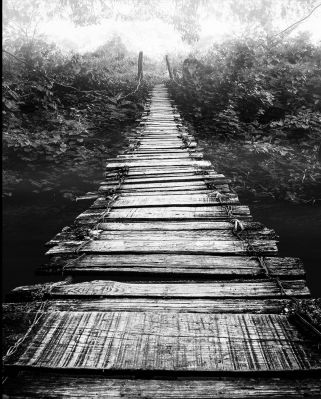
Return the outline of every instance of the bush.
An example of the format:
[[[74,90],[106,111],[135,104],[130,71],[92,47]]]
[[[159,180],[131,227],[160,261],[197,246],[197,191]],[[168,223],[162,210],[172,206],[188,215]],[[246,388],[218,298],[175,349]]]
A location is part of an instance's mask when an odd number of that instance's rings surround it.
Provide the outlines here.
[[[135,119],[140,115],[154,77],[145,77],[137,89],[137,56],[129,54],[116,37],[95,52],[83,55],[75,54],[64,55],[55,46],[40,40],[27,44],[18,40],[12,43],[7,43],[13,55],[4,53],[3,67],[4,77],[2,87],[3,91],[2,110],[4,131],[3,136],[4,194],[11,195],[17,189],[30,190],[38,192],[51,190],[61,184],[61,175],[79,171],[81,176],[91,178],[88,168],[92,171],[100,167],[110,151],[110,140],[119,141],[123,139],[121,132],[127,126],[135,124]]]
[[[321,63],[321,49],[301,37],[268,49],[261,41],[230,41],[213,47],[206,55],[187,59],[178,67],[175,81],[169,83],[171,94],[179,105],[186,119],[194,125],[200,137],[206,137],[219,142],[218,147],[225,139],[231,144],[222,146],[222,167],[227,174],[234,173],[237,186],[245,187],[256,195],[267,194],[276,198],[299,202],[314,202],[321,200],[321,169],[320,160],[321,128],[321,88],[319,74]],[[235,151],[238,166],[237,170],[227,166],[224,157]],[[214,149],[215,156],[219,156],[220,149]],[[237,143],[236,149],[232,144],[236,139]]]

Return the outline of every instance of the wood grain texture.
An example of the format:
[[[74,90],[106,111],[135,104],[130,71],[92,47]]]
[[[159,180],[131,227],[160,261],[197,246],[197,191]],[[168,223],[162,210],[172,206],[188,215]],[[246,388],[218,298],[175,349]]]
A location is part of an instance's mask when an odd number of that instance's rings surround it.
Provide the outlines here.
[[[197,241],[225,241],[229,240],[234,241],[240,239],[234,233],[232,229],[234,225],[230,224],[226,229],[215,229],[211,230],[207,229],[203,230],[200,229],[190,230],[185,229],[181,230],[171,230],[167,229],[156,231],[156,229],[148,230],[148,226],[141,230],[134,229],[134,230],[100,230],[96,227],[96,238],[100,240],[126,240],[130,241],[135,240],[147,242],[150,241],[157,241],[161,242],[168,241],[188,241],[192,240]],[[276,240],[277,236],[273,230],[265,228],[260,229],[249,229],[240,233],[244,240]],[[77,230],[70,229],[62,232],[49,241],[46,245],[55,245],[61,242],[65,242],[78,240]]]
[[[106,231],[114,231],[112,230],[120,231],[124,230],[133,231],[145,231],[143,230],[152,231],[157,230],[172,231],[179,230],[177,231],[212,230],[229,230],[233,227],[233,223],[226,221],[209,221],[205,220],[195,221],[155,221],[151,220],[143,222],[138,222],[134,220],[127,220],[123,222],[113,221],[100,222],[97,228]],[[260,222],[244,221],[242,223],[245,230],[249,230],[254,231],[267,229]]]
[[[277,298],[248,299],[244,298],[203,299],[195,298],[193,300],[181,298],[141,298],[111,297],[98,299],[94,297],[75,298],[55,295],[54,299],[49,293],[49,299],[42,308],[41,313],[49,313],[57,311],[66,311],[70,312],[79,311],[87,312],[96,311],[102,311],[106,312],[115,311],[154,312],[205,313],[247,313],[270,314],[281,314],[285,308],[290,306],[290,300]],[[30,302],[16,302],[3,304],[3,314],[10,317],[14,314],[18,324],[18,318],[30,313],[31,317],[41,308],[41,302],[35,301]],[[16,290],[15,295],[11,295],[13,299],[22,300],[30,300],[30,293],[37,294],[40,290],[45,288],[29,286]]]
[[[181,219],[188,218],[192,219],[197,218],[222,218],[227,219],[226,211],[223,207],[217,206],[198,206],[164,207],[160,206],[156,208],[154,207],[136,208],[136,207],[120,209],[113,208],[107,217],[111,218],[134,219],[146,218],[151,219]],[[250,212],[248,207],[243,205],[230,206],[234,217],[240,217],[250,218]],[[103,213],[102,211],[93,209],[85,212],[96,214]]]
[[[131,239],[122,237],[120,238],[111,240],[97,239],[89,241],[71,241],[61,242],[47,251],[47,255],[66,253],[121,253],[163,253],[186,254],[223,254],[246,255],[249,253],[251,244],[251,251],[255,250],[256,254],[267,255],[275,254],[277,251],[276,240],[252,240],[248,243],[240,240],[236,241],[228,240],[214,241],[209,239],[196,241],[191,239],[187,240],[180,239],[175,241],[154,241],[151,239],[139,239],[139,237],[135,237]]]
[[[262,399],[284,399],[321,398],[320,381],[318,377],[312,378],[289,379],[285,378],[245,378],[235,377],[198,379],[192,378],[175,380],[171,379],[160,380],[156,379],[142,379],[110,378],[99,376],[73,374],[63,375],[56,373],[23,372],[18,376],[9,378],[3,388],[3,393],[11,398],[19,399],[34,398],[91,398],[122,399],[126,398],[135,399],[218,399],[243,399],[247,398]]]
[[[124,161],[120,160],[118,161],[114,160],[113,162],[108,162],[105,169],[110,169],[129,166],[127,167],[149,166],[147,167],[155,166],[153,167],[166,166],[177,166],[175,165],[184,166],[205,167],[210,167],[211,165],[210,161],[200,160],[201,161],[190,159],[174,160],[149,160],[148,161],[144,160],[138,161],[140,160],[130,160]]]
[[[150,207],[142,208],[138,207],[126,208],[111,208],[110,212],[106,215],[105,220],[118,219],[130,220],[134,219],[139,220],[170,220],[174,221],[178,220],[189,219],[191,220],[196,219],[216,220],[215,219],[228,221],[228,217],[225,209],[220,206],[198,206],[164,207],[160,206],[158,207]],[[232,205],[231,207],[234,218],[250,221],[251,217],[249,209],[247,206]],[[89,209],[77,217],[77,220],[84,218],[96,218],[97,222],[105,213],[103,209]]]
[[[129,283],[104,280],[95,280],[81,283],[67,284],[52,287],[50,294],[53,297],[71,296],[76,297],[114,297],[169,298],[248,298],[252,297],[261,298],[274,298],[284,296],[275,281],[259,280],[251,281],[244,281],[240,280],[205,282],[183,282],[179,283],[169,282],[164,283],[152,282]],[[309,296],[309,291],[304,280],[283,280],[284,288],[288,295],[301,296]]]
[[[148,254],[140,255],[136,254],[124,255],[87,255],[74,262],[68,261],[68,265],[63,260],[62,264],[67,272],[74,270],[80,272],[86,270],[89,272],[124,272],[147,273],[156,274],[161,273],[174,275],[177,274],[194,274],[200,276],[205,275],[209,277],[212,276],[243,276],[247,277],[254,276],[264,276],[264,272],[257,259],[247,257],[200,255],[188,255],[160,254],[154,255]],[[299,259],[292,258],[265,257],[265,262],[271,274],[285,278],[293,276],[297,278],[306,276],[304,270],[302,263]]]
[[[50,314],[42,316],[41,321],[30,338],[23,342],[18,351],[4,361],[6,366],[12,366],[56,369],[113,370],[161,370],[227,372],[313,370],[321,370],[321,361],[314,344],[299,333],[288,321],[286,316],[279,315],[178,313],[146,312],[54,312]]]
[[[127,184],[155,183],[158,182],[162,183],[167,182],[182,182],[199,181],[204,182],[204,180],[212,182],[215,184],[215,182],[221,182],[225,183],[229,181],[224,175],[216,174],[212,174],[208,176],[197,175],[187,176],[162,176],[135,178],[131,178],[129,177],[125,179],[124,183]],[[110,179],[100,184],[114,184],[115,179],[111,177]]]
[[[200,194],[182,194],[180,195],[167,195],[166,197],[162,195],[146,196],[138,195],[140,196],[131,196],[121,195],[113,204],[113,208],[135,207],[168,206],[189,206],[205,204],[206,205],[218,205],[222,203],[231,205],[239,203],[238,198],[235,194],[230,193],[226,195],[218,197],[216,193]],[[106,208],[108,201],[103,197],[97,199],[91,207],[92,208]]]

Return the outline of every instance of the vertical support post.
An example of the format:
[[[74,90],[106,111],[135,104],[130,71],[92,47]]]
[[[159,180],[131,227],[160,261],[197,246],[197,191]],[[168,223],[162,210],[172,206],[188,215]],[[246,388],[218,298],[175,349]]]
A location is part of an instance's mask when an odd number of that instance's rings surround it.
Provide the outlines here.
[[[138,61],[138,72],[137,79],[140,80],[140,78],[143,78],[143,52],[141,51],[139,52]]]
[[[168,71],[170,79],[173,80],[173,75],[169,59],[168,55],[165,56],[165,57]]]

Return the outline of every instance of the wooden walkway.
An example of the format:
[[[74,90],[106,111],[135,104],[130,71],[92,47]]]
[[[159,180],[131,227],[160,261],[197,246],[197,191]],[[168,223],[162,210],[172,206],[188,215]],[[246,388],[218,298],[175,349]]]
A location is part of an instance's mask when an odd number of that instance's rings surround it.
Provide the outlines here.
[[[5,370],[8,376],[3,391],[11,398],[43,397],[48,398],[68,397],[87,398],[289,398],[320,397],[321,359],[317,341],[294,324],[286,314],[294,298],[309,298],[303,267],[299,259],[277,257],[276,232],[252,220],[249,208],[240,204],[237,195],[230,191],[228,179],[214,170],[210,162],[203,159],[194,138],[186,129],[164,86],[157,84],[138,128],[130,137],[130,144],[124,153],[107,162],[105,176],[94,202],[88,210],[79,215],[71,227],[65,228],[48,243],[50,260],[42,272],[62,274],[74,277],[58,283],[15,288],[11,295],[12,303],[6,305],[6,309],[18,318],[35,315],[35,321],[28,330],[20,332],[21,339],[5,358]]]

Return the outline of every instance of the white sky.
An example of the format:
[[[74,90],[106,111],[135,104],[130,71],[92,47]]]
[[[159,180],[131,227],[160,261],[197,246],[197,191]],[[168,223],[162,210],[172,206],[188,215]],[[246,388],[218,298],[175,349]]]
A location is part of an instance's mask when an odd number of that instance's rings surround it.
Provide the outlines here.
[[[99,25],[86,26],[82,27],[73,25],[68,21],[61,19],[56,19],[39,26],[39,31],[43,33],[51,40],[63,48],[68,49],[72,49],[81,53],[93,50],[107,41],[114,35],[119,35],[126,46],[130,50],[136,52],[143,50],[145,54],[153,58],[162,58],[166,53],[173,54],[180,54],[185,55],[191,50],[190,46],[182,41],[179,35],[171,25],[157,19],[146,21],[116,21],[111,19],[102,21]],[[227,38],[228,35],[237,36],[241,31],[241,26],[230,22],[232,21],[221,22],[212,17],[207,17],[202,20],[201,29],[201,39],[197,47],[204,50],[214,42],[221,41]],[[301,24],[292,34],[293,36],[301,31],[308,31],[311,35],[312,42],[321,42],[321,8],[319,8],[309,19]],[[280,31],[296,21],[286,20],[278,20],[276,25]]]

